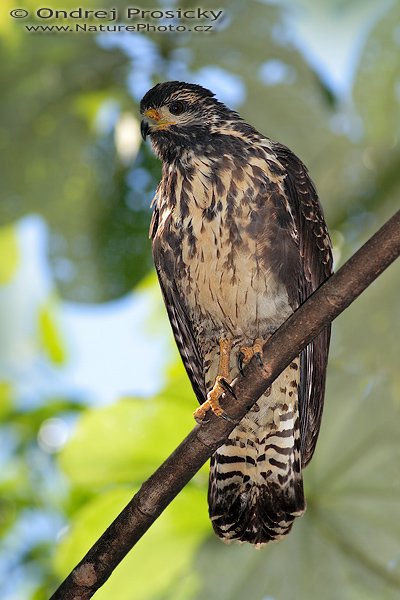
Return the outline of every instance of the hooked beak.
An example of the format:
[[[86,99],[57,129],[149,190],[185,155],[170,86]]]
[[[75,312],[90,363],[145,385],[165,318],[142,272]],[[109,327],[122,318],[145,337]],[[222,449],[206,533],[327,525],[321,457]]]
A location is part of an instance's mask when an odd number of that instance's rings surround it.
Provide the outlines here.
[[[177,124],[173,121],[169,121],[162,117],[159,111],[155,109],[149,109],[144,112],[144,118],[141,122],[141,133],[142,137],[145,142],[147,137],[152,131],[163,130],[167,129],[172,125]]]
[[[141,130],[141,135],[144,141],[146,141],[147,136],[149,133],[150,129],[150,125],[146,119],[144,119],[141,121],[140,132]]]

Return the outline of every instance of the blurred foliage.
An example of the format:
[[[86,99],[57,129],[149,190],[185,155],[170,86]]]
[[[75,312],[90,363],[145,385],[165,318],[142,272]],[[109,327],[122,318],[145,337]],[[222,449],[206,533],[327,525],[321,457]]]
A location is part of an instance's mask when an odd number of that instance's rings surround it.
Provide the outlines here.
[[[341,99],[305,59],[293,37],[289,16],[313,8],[307,0],[297,4],[222,2],[229,15],[220,31],[211,35],[142,35],[118,36],[26,34],[21,23],[2,17],[0,50],[2,182],[0,209],[0,410],[0,531],[5,547],[0,552],[0,594],[4,600],[44,600],[136,491],[191,427],[194,397],[175,352],[164,388],[152,398],[119,398],[112,406],[89,408],[71,394],[65,382],[74,353],[60,322],[64,299],[101,303],[141,287],[153,295],[159,293],[153,278],[142,283],[152,264],[147,234],[151,197],[161,169],[147,146],[138,146],[138,100],[154,81],[189,77],[230,91],[242,115],[266,134],[285,143],[304,159],[319,189],[332,234],[338,263],[348,257],[396,209],[400,184],[399,123],[400,6],[389,6],[367,36],[349,98]],[[95,597],[125,600],[287,600],[309,598],[352,600],[395,600],[400,594],[400,439],[399,435],[400,387],[397,352],[399,265],[395,265],[340,317],[334,327],[324,421],[316,454],[305,476],[309,509],[285,542],[256,551],[246,546],[225,546],[212,536],[206,508],[207,468],[203,468],[155,524]],[[33,212],[44,218],[51,231],[49,254],[51,269],[34,266],[26,244],[28,233],[25,216]],[[366,5],[332,0],[323,8],[345,23]],[[146,327],[149,333],[167,319],[158,302]],[[63,448],[62,423],[69,424],[75,433]],[[128,154],[119,137],[121,129],[131,131]],[[86,8],[111,8],[101,1],[86,3]],[[74,0],[64,0],[62,9],[77,8]],[[26,9],[34,9],[40,3],[24,0]],[[204,0],[202,8],[216,8],[213,0]],[[194,3],[182,1],[179,7],[192,7]],[[4,1],[6,13],[15,3]]]
[[[57,283],[64,294],[83,301],[118,297],[136,284],[150,268],[151,262],[147,241],[148,204],[136,196],[134,205],[129,205],[130,185],[127,180],[128,168],[117,154],[113,134],[117,120],[124,111],[136,111],[125,85],[129,63],[122,51],[102,49],[93,35],[29,34],[23,32],[21,23],[13,22],[14,27],[4,31],[0,52],[2,67],[0,74],[2,121],[0,128],[0,147],[4,155],[2,174],[2,221],[12,221],[28,212],[37,212],[43,215],[52,228],[53,235],[50,252]],[[76,9],[76,3],[70,0],[63,3],[63,9]],[[23,4],[28,9],[38,8],[41,3],[28,1]],[[152,190],[144,185],[143,194],[148,198]],[[85,3],[101,9],[102,2]],[[135,190],[134,169],[130,179]],[[137,166],[142,162],[142,155],[137,157]]]

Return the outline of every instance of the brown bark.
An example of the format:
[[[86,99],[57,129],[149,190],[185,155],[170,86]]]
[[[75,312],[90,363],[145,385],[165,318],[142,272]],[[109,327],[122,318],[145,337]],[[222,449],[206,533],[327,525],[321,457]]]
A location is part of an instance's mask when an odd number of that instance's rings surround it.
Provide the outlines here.
[[[246,369],[245,377],[238,377],[233,384],[236,397],[223,398],[221,404],[232,418],[232,422],[211,415],[208,421],[194,427],[187,437],[144,484],[130,502],[94,545],[52,596],[51,600],[85,600],[92,597],[96,590],[101,587],[124,557],[151,525],[215,450],[223,443],[234,427],[280,373],[320,331],[352,303],[400,254],[400,210],[360,249],[291,316],[268,341],[264,347],[264,363],[262,368],[253,359]]]

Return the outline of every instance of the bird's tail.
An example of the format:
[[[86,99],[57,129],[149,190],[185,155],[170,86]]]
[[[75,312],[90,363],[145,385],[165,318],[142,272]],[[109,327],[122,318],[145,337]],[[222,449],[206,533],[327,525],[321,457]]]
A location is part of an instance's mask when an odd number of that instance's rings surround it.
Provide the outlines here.
[[[225,444],[216,451],[211,460],[209,491],[209,510],[214,530],[225,541],[237,540],[259,545],[281,538],[289,532],[296,517],[301,516],[305,509],[301,465],[300,434],[298,403],[298,387],[300,375],[299,360],[297,358],[279,377],[234,430]]]

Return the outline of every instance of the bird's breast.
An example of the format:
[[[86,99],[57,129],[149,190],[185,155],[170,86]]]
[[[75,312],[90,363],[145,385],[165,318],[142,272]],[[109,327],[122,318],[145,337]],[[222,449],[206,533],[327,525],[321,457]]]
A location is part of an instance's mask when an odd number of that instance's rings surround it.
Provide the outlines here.
[[[252,205],[230,206],[226,203],[216,202],[212,209],[198,202],[191,202],[185,219],[177,208],[171,207],[162,212],[159,233],[162,240],[161,267],[169,280],[174,279],[193,321],[201,323],[202,334],[213,336],[220,331],[230,331],[233,336],[255,338],[265,335],[267,331],[276,329],[291,312],[286,291],[269,263],[268,228],[267,221],[257,228],[254,223],[255,215]],[[261,210],[257,214],[261,223],[265,216]]]

